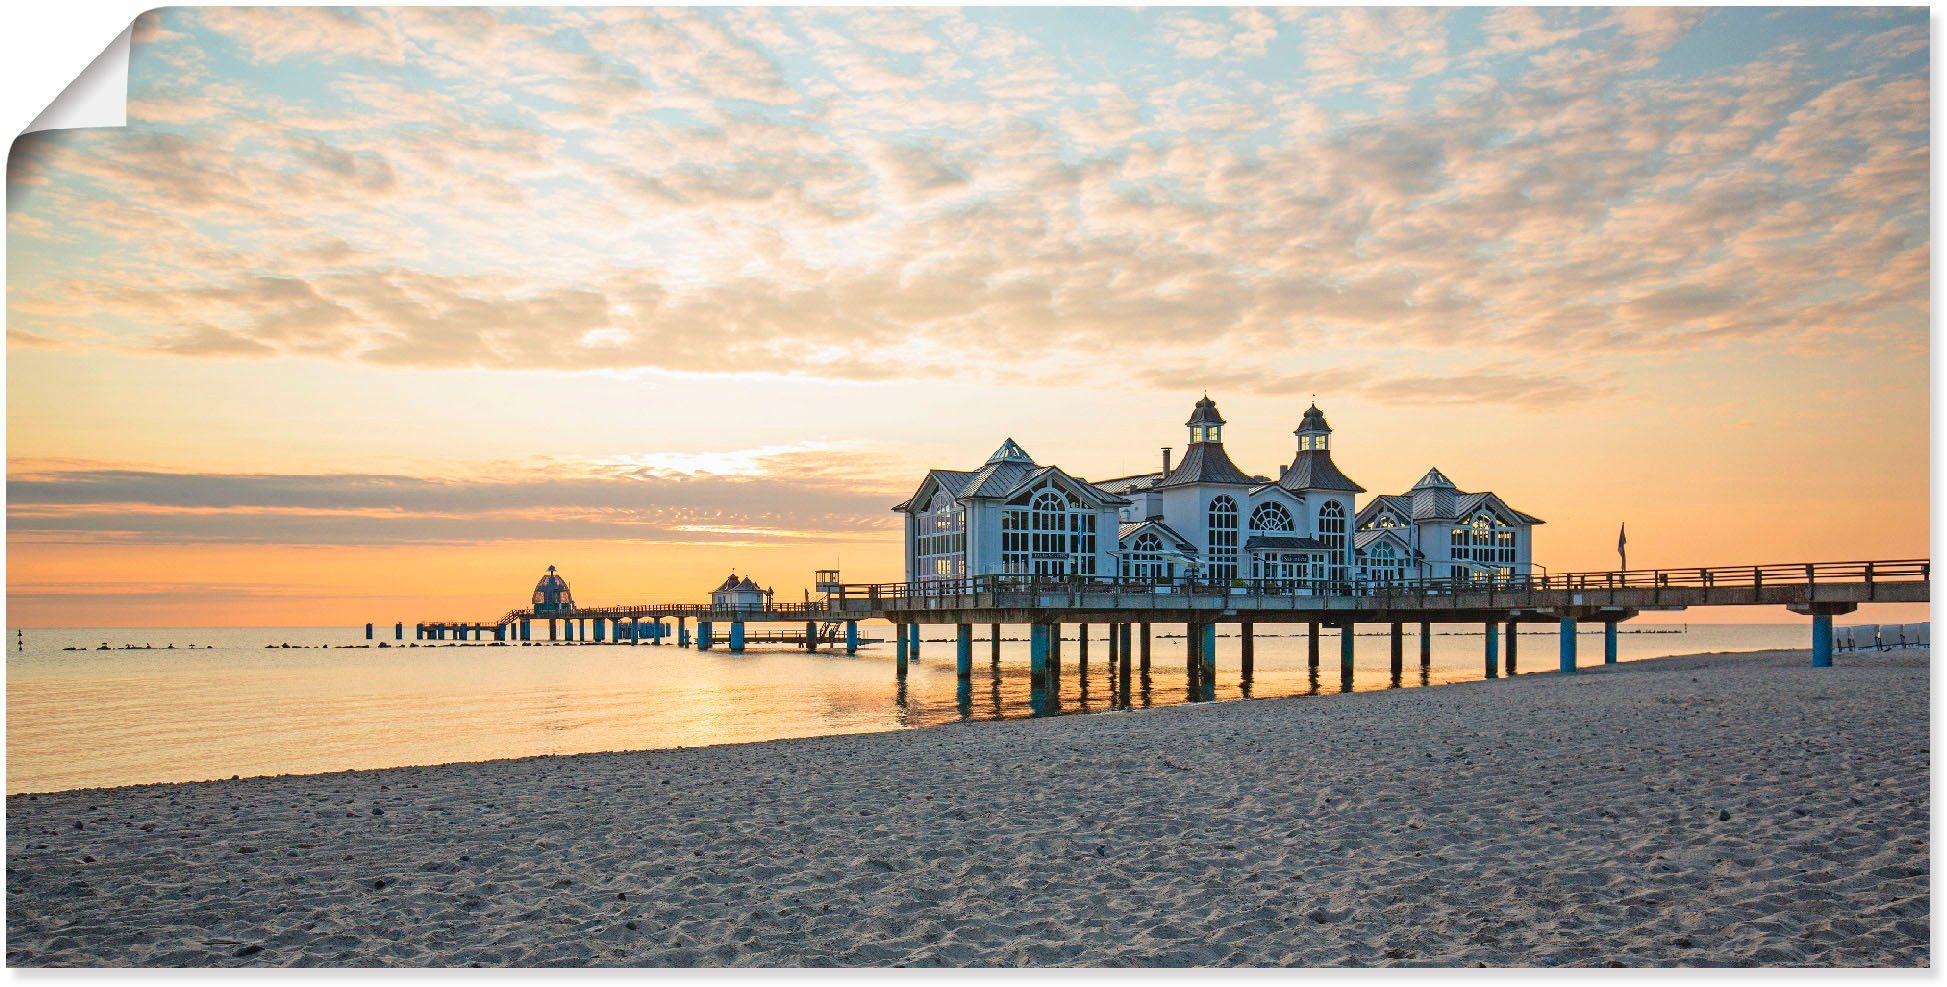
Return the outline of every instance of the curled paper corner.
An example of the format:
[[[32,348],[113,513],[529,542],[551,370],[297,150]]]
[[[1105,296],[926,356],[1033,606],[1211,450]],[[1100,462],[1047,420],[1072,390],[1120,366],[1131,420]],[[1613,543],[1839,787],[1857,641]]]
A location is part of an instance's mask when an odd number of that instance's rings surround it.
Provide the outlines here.
[[[130,23],[30,124],[22,133],[64,129],[120,127],[127,125],[128,80],[131,39],[134,24]]]

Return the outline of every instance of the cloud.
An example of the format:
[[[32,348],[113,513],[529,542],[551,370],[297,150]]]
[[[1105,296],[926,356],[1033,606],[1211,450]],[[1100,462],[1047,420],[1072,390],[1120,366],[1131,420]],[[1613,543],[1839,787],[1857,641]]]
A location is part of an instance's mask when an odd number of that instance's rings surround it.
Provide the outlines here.
[[[889,506],[903,493],[904,482],[861,471],[849,450],[813,447],[724,454],[703,459],[655,456],[476,470],[468,479],[353,473],[301,474],[184,473],[93,467],[76,464],[15,464],[9,475],[8,518],[12,538],[37,542],[321,544],[453,543],[550,539],[604,539],[662,543],[833,542],[882,539],[890,523]],[[707,465],[726,472],[680,468]]]
[[[1662,53],[1730,16],[1686,10],[1199,10],[1090,15],[1130,51],[1050,28],[1035,13],[941,10],[300,10],[163,10],[148,21],[129,129],[24,137],[9,162],[9,237],[36,260],[8,285],[12,344],[207,359],[278,357],[403,366],[789,375],[838,380],[1072,381],[1076,365],[1107,381],[1186,361],[1250,373],[1270,347],[1376,368],[1471,366],[1489,351],[1518,365],[1446,387],[1480,401],[1531,403],[1550,388],[1601,387],[1590,351],[1654,361],[1748,339],[1815,347],[1868,336],[1906,353],[1925,349],[1929,112],[1925,67],[1905,63],[1924,39],[1924,20],[1856,25],[1699,68],[1662,67]],[[247,72],[193,54],[233,48],[253,62]]]

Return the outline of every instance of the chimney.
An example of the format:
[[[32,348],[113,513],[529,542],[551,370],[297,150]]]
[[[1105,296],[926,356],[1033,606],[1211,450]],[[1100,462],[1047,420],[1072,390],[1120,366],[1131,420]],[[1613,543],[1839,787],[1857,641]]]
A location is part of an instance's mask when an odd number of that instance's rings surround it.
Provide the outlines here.
[[[1172,447],[1162,447],[1162,473],[1165,477],[1172,471]]]

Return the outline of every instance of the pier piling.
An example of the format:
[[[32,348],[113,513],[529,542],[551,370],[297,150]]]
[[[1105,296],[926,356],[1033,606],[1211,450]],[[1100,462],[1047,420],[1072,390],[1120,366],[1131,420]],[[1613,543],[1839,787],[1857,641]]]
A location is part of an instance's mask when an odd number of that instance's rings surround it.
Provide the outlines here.
[[[973,648],[973,637],[972,624],[961,623],[956,626],[956,672],[958,679],[964,682],[970,680]]]
[[[1252,622],[1244,621],[1239,624],[1240,644],[1240,676],[1243,681],[1250,681],[1254,676],[1254,626]]]
[[[1812,618],[1812,667],[1819,668],[1831,667],[1834,641],[1833,624],[1833,615],[1825,613],[1813,613]]]
[[[856,656],[859,644],[858,621],[849,619],[845,624],[846,646],[846,655],[851,656]]]
[[[1616,664],[1618,660],[1618,625],[1616,620],[1604,620],[1604,664]]]
[[[1030,684],[1037,689],[1045,687],[1048,677],[1050,625],[1042,622],[1035,622],[1030,625]]]
[[[1423,671],[1431,667],[1431,624],[1427,622],[1420,622],[1419,629],[1420,664]]]
[[[1573,674],[1577,669],[1577,620],[1572,617],[1562,617],[1559,621],[1560,649],[1560,671]]]
[[[1001,623],[991,623],[990,628],[990,661],[997,668],[1001,660],[1002,627]]]
[[[1355,665],[1356,625],[1351,621],[1347,621],[1340,626],[1340,667],[1342,686],[1342,691],[1350,691],[1353,682]]]
[[[1403,624],[1399,622],[1393,622],[1390,626],[1390,669],[1391,683],[1395,688],[1400,685],[1403,672]]]
[[[1505,630],[1505,666],[1507,675],[1512,676],[1517,675],[1518,625],[1517,621],[1508,621]]]
[[[910,638],[908,632],[909,625],[902,623],[894,623],[894,632],[896,643],[895,651],[897,675],[903,679],[907,674],[909,659]]]

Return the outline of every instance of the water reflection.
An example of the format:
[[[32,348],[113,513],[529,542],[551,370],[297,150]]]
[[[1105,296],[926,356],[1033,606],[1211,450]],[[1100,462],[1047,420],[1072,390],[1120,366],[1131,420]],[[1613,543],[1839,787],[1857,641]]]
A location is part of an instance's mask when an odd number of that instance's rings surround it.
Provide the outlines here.
[[[857,657],[793,649],[697,652],[688,648],[536,642],[523,648],[471,642],[377,649],[364,645],[361,628],[26,631],[23,651],[8,658],[8,784],[18,791],[489,759],[541,754],[699,745],[1179,703],[1322,694],[1321,670],[1310,663],[1305,626],[1258,625],[1253,677],[1242,682],[1238,640],[1220,637],[1214,677],[1191,670],[1181,634],[1137,639],[1128,675],[1119,660],[1106,673],[1055,664],[1044,688],[1030,689],[1026,640],[1004,641],[978,701],[951,661],[914,661],[904,682],[893,675],[890,645],[866,646]],[[1356,636],[1353,674],[1332,693],[1477,680],[1483,676],[1481,627],[1436,630],[1417,675],[1393,675],[1387,627]],[[1798,625],[1714,626],[1678,633],[1620,635],[1624,660],[1667,654],[1801,646],[1805,631]],[[103,642],[154,642],[158,651],[63,652],[62,647],[94,647]],[[1510,636],[1506,649],[1510,675],[1519,651]],[[1538,647],[1549,648],[1553,635],[1536,634]],[[1584,650],[1600,654],[1600,637]]]

